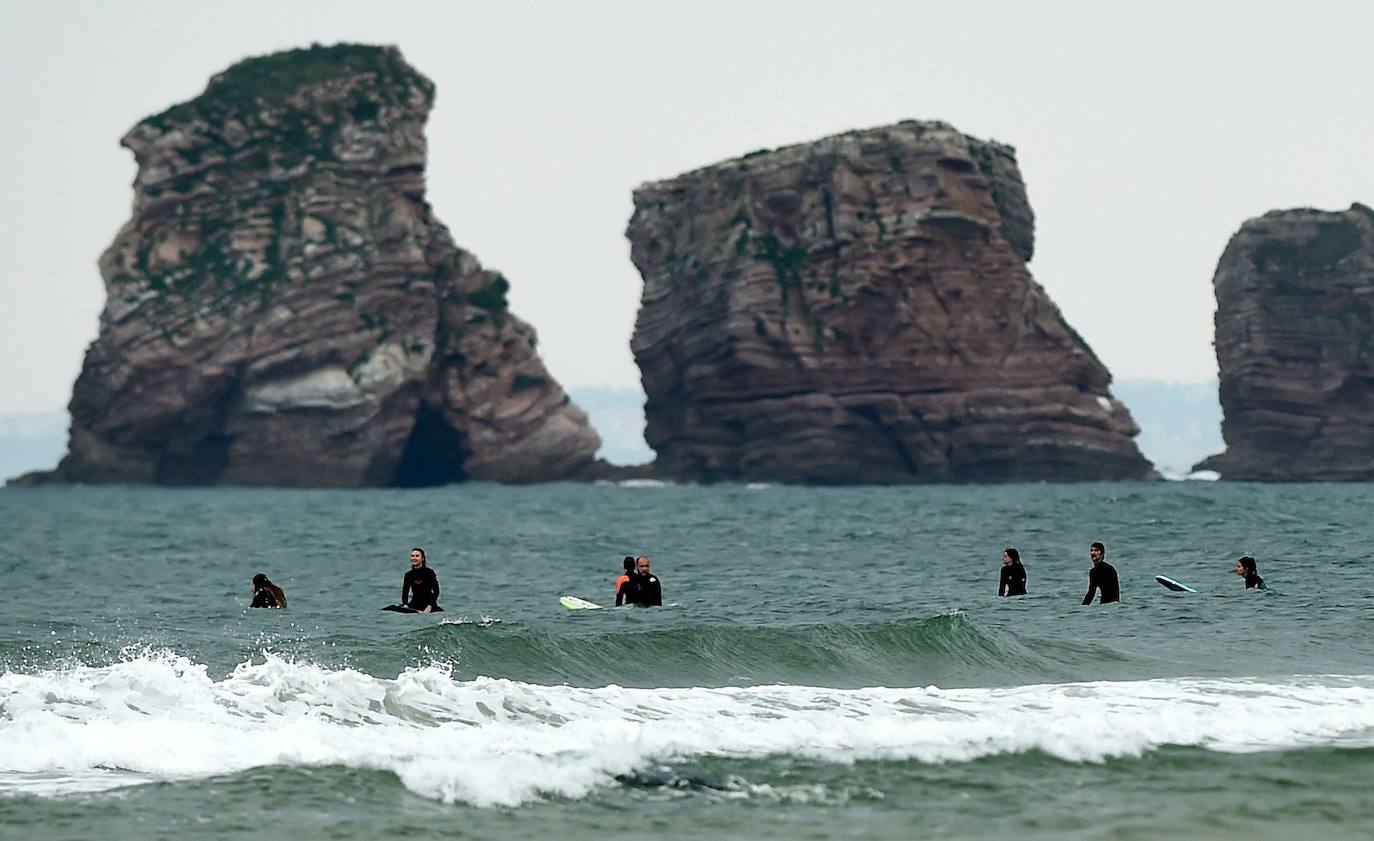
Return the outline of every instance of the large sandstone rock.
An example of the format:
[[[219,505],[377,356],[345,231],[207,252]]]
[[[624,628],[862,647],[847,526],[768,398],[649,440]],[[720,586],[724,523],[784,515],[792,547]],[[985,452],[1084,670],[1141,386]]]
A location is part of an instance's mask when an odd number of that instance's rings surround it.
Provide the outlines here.
[[[213,78],[202,96],[138,123],[122,141],[139,163],[132,217],[99,261],[109,297],[73,395],[70,452],[49,480],[90,482],[225,483],[340,486],[430,484],[470,478],[520,482],[575,477],[590,466],[600,440],[535,353],[535,333],[507,310],[507,280],[458,248],[425,199],[426,123],[434,87],[392,48],[341,45],[288,52],[242,62]]]
[[[634,261],[645,281],[633,346],[647,395],[647,436],[663,475],[696,480],[772,480],[796,482],[889,482],[1132,479],[1153,473],[1131,438],[1138,430],[1126,408],[1109,394],[1110,375],[1025,269],[1033,247],[1033,218],[1012,148],[967,137],[944,123],[911,121],[772,151],[761,151],[637,189],[628,233]]]
[[[1216,299],[1215,335],[1226,451],[1196,466],[1219,471],[1224,479],[1317,481],[1374,480],[1374,210],[1358,203],[1342,213],[1307,209],[1275,211],[1244,223],[1222,254],[1214,279]]]

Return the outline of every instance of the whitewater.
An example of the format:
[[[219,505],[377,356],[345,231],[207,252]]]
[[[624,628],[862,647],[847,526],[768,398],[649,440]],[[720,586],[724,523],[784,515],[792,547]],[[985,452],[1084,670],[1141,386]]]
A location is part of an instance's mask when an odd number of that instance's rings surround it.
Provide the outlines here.
[[[337,765],[392,771],[410,790],[425,796],[483,806],[515,806],[539,796],[578,797],[652,764],[709,756],[748,758],[793,755],[842,764],[863,760],[971,761],[980,757],[1037,750],[1069,762],[1099,762],[1110,757],[1137,756],[1166,744],[1232,752],[1282,750],[1313,746],[1369,747],[1374,736],[1374,678],[1320,676],[1279,684],[1253,680],[1167,680],[1026,686],[1001,689],[837,689],[798,686],[698,689],[581,688],[531,685],[492,677],[460,682],[442,665],[409,670],[391,680],[266,658],[261,664],[245,663],[220,682],[208,678],[205,666],[159,652],[105,667],[0,677],[0,766],[4,790],[59,794],[283,765]]]

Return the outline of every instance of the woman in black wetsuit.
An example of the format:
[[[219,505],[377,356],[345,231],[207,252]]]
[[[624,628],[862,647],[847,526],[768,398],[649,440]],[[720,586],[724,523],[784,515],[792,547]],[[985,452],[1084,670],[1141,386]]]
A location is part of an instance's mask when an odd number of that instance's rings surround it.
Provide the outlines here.
[[[1245,578],[1245,589],[1256,589],[1263,590],[1267,589],[1264,583],[1264,579],[1257,573],[1257,562],[1253,556],[1245,556],[1238,559],[1235,571],[1236,574]]]
[[[444,610],[438,605],[440,587],[436,573],[427,566],[427,557],[425,551],[419,547],[411,549],[410,558],[411,569],[406,572],[403,578],[402,597],[401,605],[415,612],[430,613]]]
[[[255,575],[250,586],[250,592],[254,595],[250,607],[255,608],[286,608],[287,600],[283,590],[271,582],[265,574],[260,573]]]
[[[1007,548],[1004,552],[998,591],[998,596],[1023,596],[1027,594],[1027,573],[1020,560],[1018,550],[1014,548]]]

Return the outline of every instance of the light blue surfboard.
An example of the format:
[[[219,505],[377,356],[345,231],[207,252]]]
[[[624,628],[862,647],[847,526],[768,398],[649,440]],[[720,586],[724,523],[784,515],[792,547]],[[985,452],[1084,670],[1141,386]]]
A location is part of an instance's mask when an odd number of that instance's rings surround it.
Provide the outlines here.
[[[1179,592],[1188,592],[1193,593],[1198,592],[1193,588],[1181,583],[1169,577],[1161,575],[1157,575],[1155,579],[1159,584],[1172,591]]]

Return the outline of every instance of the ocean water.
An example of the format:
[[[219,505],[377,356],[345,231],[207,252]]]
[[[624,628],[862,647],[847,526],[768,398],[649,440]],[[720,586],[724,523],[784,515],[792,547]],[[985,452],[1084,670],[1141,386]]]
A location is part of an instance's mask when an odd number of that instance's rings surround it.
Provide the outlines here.
[[[637,484],[514,488],[479,484],[418,491],[294,491],[255,489],[34,488],[0,492],[0,837],[33,839],[147,839],[602,838],[1336,839],[1374,836],[1374,575],[1370,575],[1374,486],[1184,483],[825,489],[764,486],[683,487]],[[665,608],[568,612],[556,600],[568,593],[607,603],[623,555],[648,553],[664,584]],[[378,610],[397,600],[410,546],[425,546],[443,585],[444,614],[411,617]],[[1122,604],[1084,607],[1090,541],[1103,540],[1122,580]],[[1029,569],[1029,597],[996,599],[1000,553],[1016,545]],[[262,571],[288,592],[289,610],[248,610],[248,580]],[[1256,554],[1270,590],[1248,593],[1232,571],[1236,556]],[[1199,593],[1174,594],[1153,583],[1158,573],[1192,584]]]

